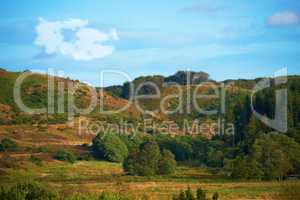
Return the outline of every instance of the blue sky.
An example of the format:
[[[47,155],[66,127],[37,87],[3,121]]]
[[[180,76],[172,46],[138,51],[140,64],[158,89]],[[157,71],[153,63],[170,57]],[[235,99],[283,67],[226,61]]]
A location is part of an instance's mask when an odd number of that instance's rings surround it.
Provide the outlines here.
[[[216,0],[179,0],[125,1],[111,0],[107,1],[91,0],[51,0],[45,1],[25,0],[1,1],[0,12],[0,67],[10,70],[17,71],[28,69],[45,71],[49,68],[64,72],[65,76],[88,82],[94,85],[100,85],[100,71],[105,70],[120,70],[126,73],[132,78],[142,75],[149,75],[156,74],[169,75],[174,73],[178,70],[188,69],[208,72],[213,79],[220,80],[242,78],[252,78],[264,76],[271,76],[279,69],[287,66],[289,74],[300,74],[300,0]],[[104,85],[119,84],[127,79],[118,75],[106,74]]]

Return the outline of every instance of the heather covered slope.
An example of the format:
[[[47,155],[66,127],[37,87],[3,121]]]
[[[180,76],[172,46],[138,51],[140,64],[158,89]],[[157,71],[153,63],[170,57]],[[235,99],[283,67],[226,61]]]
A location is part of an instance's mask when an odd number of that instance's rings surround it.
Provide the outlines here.
[[[97,105],[94,110],[83,116],[97,120],[105,120],[109,122],[116,122],[122,120],[133,122],[137,122],[142,120],[151,118],[155,121],[160,122],[168,120],[176,123],[182,127],[186,121],[191,123],[196,120],[203,122],[216,123],[220,117],[224,118],[228,123],[233,123],[238,133],[238,139],[242,138],[249,125],[252,114],[250,106],[252,89],[262,79],[248,80],[230,80],[219,83],[209,79],[209,75],[202,72],[192,72],[190,76],[195,80],[188,85],[185,76],[187,72],[180,71],[171,76],[165,77],[159,75],[155,76],[139,77],[133,81],[134,89],[136,89],[142,84],[146,84],[139,88],[138,92],[131,94],[129,91],[129,83],[126,83],[122,86],[114,86],[102,89],[97,88]],[[0,73],[0,124],[33,124],[46,122],[52,124],[66,123],[68,115],[68,92],[67,85],[70,83],[75,84],[80,82],[63,78],[54,77],[55,89],[54,93],[55,109],[55,114],[30,115],[21,111],[13,100],[13,88],[17,77],[22,74],[19,72],[9,72],[2,69]],[[24,80],[21,94],[23,102],[28,106],[32,108],[40,108],[47,107],[48,103],[48,77],[45,75],[33,73]],[[289,112],[288,117],[289,135],[298,139],[300,136],[296,133],[299,128],[299,94],[300,88],[299,84],[300,76],[289,76],[287,83],[279,87],[288,89],[288,108]],[[272,86],[254,95],[253,101],[254,107],[258,112],[271,118],[274,117],[275,103],[275,89],[280,86]],[[225,88],[225,113],[221,117],[219,112],[212,115],[206,115],[201,113],[198,108],[205,110],[215,110],[220,111],[221,103],[220,104],[221,97],[211,98],[196,98],[195,102],[192,100],[198,95],[213,95],[221,92],[220,88],[224,82]],[[86,108],[90,101],[90,94],[89,86],[83,84],[73,94],[77,108]],[[126,109],[119,113],[106,115],[100,109],[100,105],[105,111],[110,110],[115,111],[123,107],[128,104],[131,98],[135,99],[135,95],[146,95],[157,94],[157,88],[160,93],[160,97],[155,97],[151,99],[141,99],[133,100],[133,104]],[[58,82],[63,82],[65,86],[64,93],[64,113],[57,114],[57,106],[58,98],[57,96]],[[173,111],[180,107],[176,112],[170,113],[163,112],[162,108],[168,111]],[[261,124],[261,129],[265,131],[271,130]],[[145,83],[151,82],[156,85],[156,89],[150,85]],[[170,83],[171,80],[179,85],[174,85]],[[151,112],[142,113],[141,109]],[[203,84],[199,87],[194,83]],[[99,102],[103,101],[103,105]]]
[[[23,112],[16,104],[14,100],[14,87],[16,80],[22,73],[20,72],[11,72],[1,69],[0,72],[0,124],[10,124],[35,123],[40,121],[47,120],[47,122],[52,124],[66,122],[68,113],[68,95],[73,96],[76,107],[85,109],[89,105],[91,98],[91,93],[87,85],[83,84],[77,88],[74,94],[70,94],[68,90],[68,84],[79,84],[79,81],[72,80],[58,77],[54,77],[54,104],[55,114],[44,114],[32,116]],[[21,88],[21,98],[25,105],[32,109],[47,108],[48,104],[48,76],[42,74],[32,73],[23,81]],[[97,106],[90,112],[91,116],[95,113],[100,113],[100,97],[103,102],[103,110],[117,110],[128,104],[128,100],[113,97],[105,92],[97,90]],[[64,112],[59,114],[57,113],[58,91],[58,82],[64,84],[64,97],[63,101]],[[135,108],[132,106],[117,115],[121,118],[130,118],[135,119],[140,115]]]

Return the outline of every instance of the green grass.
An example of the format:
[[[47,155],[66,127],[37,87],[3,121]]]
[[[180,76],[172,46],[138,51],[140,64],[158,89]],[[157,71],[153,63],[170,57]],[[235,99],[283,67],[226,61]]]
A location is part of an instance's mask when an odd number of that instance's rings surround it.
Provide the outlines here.
[[[169,199],[180,191],[190,187],[195,191],[199,186],[208,191],[209,195],[216,191],[221,195],[222,199],[230,199],[232,200],[241,198],[250,199],[260,198],[266,195],[273,194],[280,191],[281,183],[277,182],[236,182],[222,178],[223,176],[211,174],[208,170],[191,167],[187,167],[179,166],[175,175],[169,176],[142,177],[130,176],[124,174],[120,164],[97,161],[81,161],[74,164],[58,161],[50,161],[48,162],[43,162],[43,166],[38,166],[28,162],[23,162],[22,168],[16,169],[11,169],[5,170],[6,174],[0,176],[0,180],[6,181],[1,184],[6,184],[13,183],[19,180],[31,179],[48,184],[53,187],[61,193],[65,195],[73,193],[79,193],[98,194],[103,191],[112,191],[126,194],[134,199],[138,199],[145,195],[150,196],[154,199]]]

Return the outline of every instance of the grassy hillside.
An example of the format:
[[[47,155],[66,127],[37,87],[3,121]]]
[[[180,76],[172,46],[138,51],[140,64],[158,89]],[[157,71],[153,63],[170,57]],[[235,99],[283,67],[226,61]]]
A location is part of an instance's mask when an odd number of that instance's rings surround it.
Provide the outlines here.
[[[57,77],[54,77],[54,88],[55,114],[45,114],[32,116],[22,112],[15,103],[13,93],[16,80],[21,74],[20,72],[9,72],[2,69],[0,72],[0,124],[7,124],[38,123],[42,121],[47,121],[47,123],[62,123],[67,121],[68,107],[68,95],[74,96],[76,106],[79,108],[86,108],[90,101],[90,93],[87,85],[83,84],[76,90],[75,94],[69,94],[67,89],[69,84],[78,84],[80,82]],[[25,105],[31,108],[47,108],[48,104],[48,76],[40,74],[31,73],[24,81],[21,88],[21,98]],[[105,92],[98,90],[98,103],[96,108],[91,113],[91,117],[95,113],[99,116],[101,115],[99,111],[100,102],[100,98],[102,98],[104,105],[104,110],[116,110],[127,104],[127,100],[113,97]],[[65,112],[62,114],[57,114],[58,88],[58,82],[64,83],[64,101],[63,103]],[[129,107],[128,109],[118,115],[119,118],[130,118],[135,119],[140,115],[134,107]]]

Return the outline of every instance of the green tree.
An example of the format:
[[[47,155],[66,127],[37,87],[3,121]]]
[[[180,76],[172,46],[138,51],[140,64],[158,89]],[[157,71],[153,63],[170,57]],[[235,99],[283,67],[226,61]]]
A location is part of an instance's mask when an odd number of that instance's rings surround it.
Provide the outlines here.
[[[252,155],[255,160],[260,164],[260,167],[264,174],[264,178],[269,179],[281,179],[289,173],[293,171],[293,169],[298,167],[299,163],[300,147],[295,141],[282,134],[276,133],[270,133],[266,135],[263,135],[255,141]]]
[[[140,145],[139,149],[134,151],[130,152],[129,156],[126,158],[123,164],[123,167],[126,172],[132,175],[149,176],[160,174],[169,174],[175,171],[176,162],[173,154],[169,151],[164,150],[161,156],[160,148],[157,143],[153,140],[149,140]]]
[[[128,153],[128,151],[127,147],[124,142],[120,139],[120,137],[114,134],[105,134],[107,135],[98,134],[93,140],[92,149],[94,156],[99,159],[104,159],[108,161],[115,162],[123,162],[123,160],[127,157]]]
[[[207,162],[209,166],[214,167],[222,167],[223,165],[224,155],[222,151],[214,149],[215,148],[210,148],[208,155],[208,160]]]
[[[174,155],[168,150],[163,150],[161,157],[159,161],[158,166],[159,174],[171,174],[175,172],[176,167],[176,163]]]
[[[138,159],[138,163],[142,168],[143,169],[139,170],[139,175],[146,176],[151,176],[157,174],[158,168],[158,164],[160,157],[160,150],[158,144],[154,141],[147,141],[140,146],[140,150]]]

